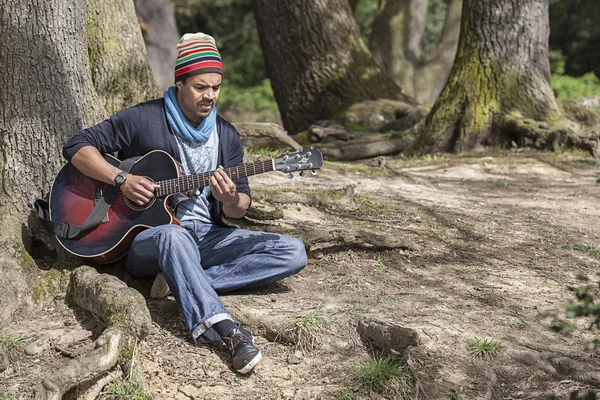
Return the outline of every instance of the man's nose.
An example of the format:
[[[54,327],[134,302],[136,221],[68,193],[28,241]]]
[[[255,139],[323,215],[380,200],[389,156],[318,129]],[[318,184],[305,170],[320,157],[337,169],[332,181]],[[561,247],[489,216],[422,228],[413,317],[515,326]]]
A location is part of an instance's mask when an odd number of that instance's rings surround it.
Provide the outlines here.
[[[214,99],[216,93],[212,88],[208,88],[205,92],[204,90],[203,97],[206,99],[210,99],[210,100]]]

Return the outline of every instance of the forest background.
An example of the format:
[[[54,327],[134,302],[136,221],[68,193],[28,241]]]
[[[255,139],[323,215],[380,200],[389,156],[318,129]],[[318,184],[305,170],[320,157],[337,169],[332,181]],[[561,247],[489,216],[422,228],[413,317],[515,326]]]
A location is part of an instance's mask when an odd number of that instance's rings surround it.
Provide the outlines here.
[[[214,36],[221,52],[227,72],[224,77],[223,93],[219,106],[220,111],[234,122],[250,121],[281,122],[277,106],[265,68],[252,1],[248,0],[219,0],[215,1],[193,0],[173,0],[176,22],[179,33],[202,31]],[[553,89],[558,100],[570,99],[600,95],[600,52],[598,48],[600,41],[600,11],[594,0],[550,0],[550,30],[549,53]],[[420,45],[425,53],[433,53],[441,39],[448,11],[449,0],[428,0],[424,30]],[[369,45],[374,22],[378,12],[379,0],[355,0],[354,15],[363,41]]]

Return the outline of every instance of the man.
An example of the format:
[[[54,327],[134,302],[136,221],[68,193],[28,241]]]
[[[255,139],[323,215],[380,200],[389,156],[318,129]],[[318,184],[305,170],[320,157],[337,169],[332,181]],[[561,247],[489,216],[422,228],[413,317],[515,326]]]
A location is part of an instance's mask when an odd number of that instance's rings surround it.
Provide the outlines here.
[[[218,100],[223,74],[221,58],[213,37],[200,33],[183,35],[179,42],[175,73],[175,84],[166,91],[163,98],[142,103],[113,115],[109,119],[78,133],[65,144],[63,154],[81,172],[97,180],[115,185],[133,202],[144,206],[158,187],[146,178],[126,173],[106,162],[101,154],[118,151],[121,159],[140,156],[157,149],[163,150],[181,162],[187,175],[216,170],[209,185],[194,192],[192,196],[178,205],[176,212],[182,226],[166,225],[145,230],[135,238],[127,258],[127,269],[136,277],[153,277],[162,272],[170,290],[180,306],[193,339],[202,343],[221,340],[228,346],[235,370],[244,374],[250,372],[261,359],[261,353],[254,345],[250,334],[234,322],[217,295],[241,288],[252,288],[265,285],[298,272],[307,264],[304,246],[299,240],[287,236],[232,228],[224,225],[223,216],[242,218],[251,203],[251,194],[246,177],[231,181],[222,169],[243,164],[243,152],[239,135],[233,126],[217,115],[215,104]]]

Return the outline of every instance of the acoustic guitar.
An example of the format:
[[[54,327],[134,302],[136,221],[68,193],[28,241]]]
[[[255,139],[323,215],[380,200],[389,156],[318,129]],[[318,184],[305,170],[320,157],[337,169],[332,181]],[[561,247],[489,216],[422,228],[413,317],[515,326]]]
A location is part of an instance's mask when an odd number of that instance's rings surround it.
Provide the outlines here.
[[[131,168],[130,173],[144,177],[158,185],[153,197],[144,207],[135,204],[118,192],[101,223],[71,239],[56,236],[60,244],[69,252],[87,261],[100,264],[113,262],[122,257],[127,253],[136,235],[145,229],[166,224],[180,224],[175,215],[175,206],[182,200],[188,198],[185,193],[208,185],[210,177],[215,171],[206,172],[193,175],[184,175],[182,166],[165,151],[155,150],[136,160]],[[57,221],[73,225],[82,225],[92,211],[102,192],[108,185],[88,177],[77,170],[71,163],[67,163],[59,172],[52,186],[49,201],[49,218],[53,221]],[[322,154],[315,148],[307,151],[284,154],[274,159],[259,161],[225,169],[228,176],[233,180],[272,171],[280,171],[292,178],[294,172],[299,172],[302,177],[305,171],[312,170],[313,176],[322,165]],[[104,155],[105,160],[115,166],[119,166],[121,161],[109,155]]]

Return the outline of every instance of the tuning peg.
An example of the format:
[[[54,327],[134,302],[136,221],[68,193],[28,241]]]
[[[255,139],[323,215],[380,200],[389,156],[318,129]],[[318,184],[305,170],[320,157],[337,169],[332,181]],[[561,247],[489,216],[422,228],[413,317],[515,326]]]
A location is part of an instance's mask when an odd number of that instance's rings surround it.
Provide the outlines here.
[[[288,179],[292,179],[294,177],[293,173],[290,173],[287,175]]]
[[[311,173],[311,175],[315,176],[316,174],[317,176],[317,171],[316,170],[312,170]]]
[[[305,176],[305,172],[303,171],[302,170],[299,174],[299,176],[304,177]]]

